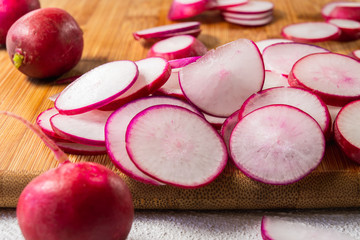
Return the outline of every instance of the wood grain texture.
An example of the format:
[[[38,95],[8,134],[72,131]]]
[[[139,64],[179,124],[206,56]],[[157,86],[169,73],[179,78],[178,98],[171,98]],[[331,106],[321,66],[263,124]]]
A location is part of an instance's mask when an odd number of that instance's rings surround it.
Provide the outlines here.
[[[136,182],[121,174],[113,165],[107,155],[93,156],[84,156],[70,155],[71,162],[90,161],[101,163],[119,173],[128,184],[133,194],[135,208],[141,209],[245,209],[355,207],[360,207],[360,166],[349,161],[335,145],[331,143],[320,166],[309,176],[297,183],[286,186],[271,186],[250,180],[229,164],[223,174],[213,183],[200,189],[186,190],[167,186],[155,187]],[[81,62],[65,76],[69,76],[84,73],[94,67],[109,61],[126,59],[135,61],[145,57],[150,45],[133,39],[132,32],[151,27],[174,23],[166,18],[172,0],[80,0],[76,1],[64,0],[41,0],[42,7],[58,7],[66,10],[77,20],[84,33],[84,51]],[[0,117],[0,207],[15,207],[20,192],[30,180],[45,171],[58,165],[49,149],[42,143],[40,139],[15,120]],[[191,19],[201,22],[202,33],[198,38],[210,49],[240,38],[246,38],[256,41],[269,38],[279,38],[281,28],[291,23],[310,21],[322,21],[320,10],[329,1],[321,0],[308,1],[298,0],[273,0],[275,5],[274,20],[271,24],[261,27],[243,27],[224,22],[218,12],[207,12]],[[0,109],[16,113],[34,123],[38,114],[54,105],[47,97],[61,91],[66,85],[55,85],[51,83],[42,83],[29,79],[16,70],[10,61],[5,49],[0,49]],[[316,44],[332,51],[345,54],[360,48],[360,40],[348,42],[329,41]]]

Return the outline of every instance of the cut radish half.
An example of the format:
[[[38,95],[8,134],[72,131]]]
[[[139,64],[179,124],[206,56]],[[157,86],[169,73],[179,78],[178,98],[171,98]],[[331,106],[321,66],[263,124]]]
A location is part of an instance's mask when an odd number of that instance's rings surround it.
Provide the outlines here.
[[[274,6],[274,4],[270,2],[266,1],[258,1],[252,0],[247,3],[239,6],[238,6],[226,8],[225,11],[230,12],[247,14],[251,14],[268,12],[273,10]]]
[[[286,38],[294,41],[303,42],[318,42],[332,40],[337,40],[341,33],[340,29],[336,26],[332,24],[324,22],[306,22],[302,23],[291,24],[283,28],[281,32],[281,35]]]
[[[315,119],[320,126],[325,136],[329,137],[330,133],[330,115],[328,109],[326,105],[318,96],[311,92],[303,89],[290,87],[277,87],[262,91],[258,93],[254,94],[245,101],[241,108],[239,112],[239,119],[244,117],[251,112],[259,108],[270,105],[277,104],[283,104],[292,106],[300,109],[308,114]]]
[[[210,0],[210,1],[207,7],[210,10],[217,10],[215,9],[223,10],[230,7],[233,7],[241,5],[246,4],[250,1],[248,0]]]
[[[169,63],[173,71],[176,68],[180,68],[185,66],[193,62],[195,62],[202,56],[194,56],[196,57],[191,57],[183,58],[179,59],[169,60]]]
[[[178,72],[180,71],[180,68],[176,69],[172,69],[172,72],[169,78],[166,83],[155,92],[155,95],[165,95],[175,97],[181,99],[186,100],[186,99],[181,89],[179,82]]]
[[[353,57],[357,60],[360,61],[360,48],[359,50],[355,50],[351,53],[352,57]]]
[[[117,98],[100,109],[103,110],[111,111],[115,110],[124,104],[138,98],[150,95],[154,92],[165,83],[168,79],[171,73],[171,69],[170,65],[167,60],[159,57],[150,57],[135,62],[138,68],[139,73],[138,77],[133,85],[125,92]]]
[[[286,39],[274,38],[272,39],[268,39],[257,41],[256,44],[258,47],[260,52],[263,53],[264,49],[269,46],[273,44],[280,43],[289,42],[293,42],[292,40]]]
[[[58,97],[55,102],[55,106],[60,113],[70,115],[83,113],[103,106],[115,99],[122,94],[134,84],[138,76],[138,70],[137,66],[134,62],[125,60],[123,61],[116,61],[104,64],[97,67],[84,74],[65,88]]]
[[[170,8],[168,14],[168,18],[171,20],[178,20],[192,17],[198,15],[203,12],[207,9],[208,0],[173,0]]]
[[[82,144],[70,142],[56,141],[56,145],[66,153],[70,154],[83,155],[95,155],[106,154],[107,152],[106,147],[96,146]]]
[[[156,105],[164,104],[175,105],[183,107],[200,114],[197,110],[185,102],[175,98],[155,96],[153,97],[142,98],[131,102],[123,106],[114,112],[109,118],[105,127],[105,133],[106,147],[109,155],[114,165],[127,175],[141,182],[152,184],[159,185],[160,183],[142,172],[136,167],[129,157],[127,151],[126,152],[125,137],[126,131],[129,123],[135,115],[147,108]]]
[[[240,120],[233,130],[230,140],[230,148],[231,156],[236,166],[245,174],[253,179],[264,183],[280,185],[289,184],[298,181],[314,170],[322,160],[325,149],[325,141],[323,133],[321,129],[315,120],[307,114],[299,109],[288,105],[270,105],[258,109],[250,113]]]
[[[323,7],[321,12],[323,17],[327,20],[331,18],[335,18],[350,19],[357,21],[360,21],[360,4],[359,2],[339,1],[335,1],[327,4]]]
[[[152,57],[156,56],[164,58],[168,60],[183,58],[187,57],[200,56],[204,55],[208,51],[205,45],[194,37],[189,35],[181,35],[162,40],[154,44],[150,49],[148,53],[148,57]]]
[[[263,90],[271,88],[285,86],[289,86],[287,77],[284,75],[268,70],[266,70],[265,73],[265,80],[263,88],[262,88]]]
[[[301,58],[310,54],[317,53],[330,52],[323,48],[313,45],[302,43],[290,42],[288,43],[279,43],[273,44],[265,48],[263,52],[263,59],[266,70],[270,70],[280,74],[283,74],[287,76],[290,72],[294,64]]]
[[[336,18],[328,20],[328,24],[329,23],[336,25],[341,31],[341,34],[339,38],[339,40],[348,41],[352,40],[356,40],[360,38],[360,22],[354,20],[344,19],[334,19]]]
[[[180,85],[184,94],[188,100],[202,110],[202,111],[214,116],[227,117],[240,108],[243,102],[251,95],[256,92],[261,90],[264,80],[264,70],[262,58],[254,42],[246,39],[240,39],[231,42],[210,51],[194,63],[187,65],[179,71]]]
[[[263,240],[303,240],[307,239],[326,240],[354,240],[353,238],[345,234],[338,231],[327,228],[323,228],[311,226],[302,222],[298,222],[281,217],[275,217],[263,216],[261,223],[261,233]]]
[[[360,62],[359,62],[348,56],[334,53],[318,53],[316,54],[309,55],[299,60],[293,67],[293,68],[288,78],[290,86],[296,86],[308,89],[312,91],[322,98],[323,101],[327,104],[335,106],[344,106],[345,104],[354,100],[360,99]]]
[[[156,179],[162,182],[172,185],[184,188],[197,188],[209,184],[222,172],[226,165],[227,161],[227,154],[226,147],[221,137],[205,119],[197,114],[182,107],[166,105],[160,105],[148,108],[136,115],[129,124],[126,134],[126,148],[132,160],[139,169]]]
[[[225,143],[227,147],[229,153],[230,153],[229,144],[231,134],[236,125],[239,121],[239,111],[237,111],[232,114],[226,119],[221,127],[220,132],[221,136],[222,136]]]
[[[228,18],[233,18],[243,20],[258,20],[266,18],[273,15],[272,11],[267,12],[263,13],[253,14],[248,14],[236,13],[223,11],[222,13],[223,17]]]
[[[57,114],[50,118],[50,122],[52,127],[57,134],[62,137],[71,141],[78,143],[89,145],[101,146],[105,146],[105,139],[104,132],[105,124],[112,111],[107,111],[93,110],[82,114],[74,115],[67,115]]]
[[[345,154],[352,160],[360,164],[360,120],[359,122],[360,116],[360,100],[354,101],[348,104],[341,109],[336,118],[334,126],[334,133],[335,139],[338,144]]]
[[[231,23],[243,26],[262,26],[268,24],[273,21],[273,16],[271,15],[268,16],[264,18],[258,19],[243,19],[227,17],[224,17],[224,20],[230,23]]]

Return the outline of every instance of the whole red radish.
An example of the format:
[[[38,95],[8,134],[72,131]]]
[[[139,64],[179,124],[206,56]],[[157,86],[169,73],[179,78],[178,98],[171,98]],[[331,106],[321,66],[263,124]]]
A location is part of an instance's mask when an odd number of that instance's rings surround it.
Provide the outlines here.
[[[6,41],[6,36],[9,29],[14,22],[22,16],[27,13],[33,10],[40,8],[40,4],[39,0],[0,0],[0,45],[5,45]]]
[[[67,11],[57,8],[42,8],[31,12],[23,16],[14,23],[9,30],[6,40],[6,45],[9,56],[17,69],[29,77],[41,79],[59,76],[73,68],[77,64],[81,58],[83,47],[83,33],[75,19]]]

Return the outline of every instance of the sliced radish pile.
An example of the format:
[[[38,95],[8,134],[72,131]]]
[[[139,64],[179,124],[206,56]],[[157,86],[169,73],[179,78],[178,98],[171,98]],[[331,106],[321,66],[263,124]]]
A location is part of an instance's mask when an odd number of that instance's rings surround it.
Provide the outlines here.
[[[168,13],[168,18],[171,20],[176,20],[188,18],[195,16],[203,12],[207,9],[208,0],[173,0]]]
[[[325,149],[325,140],[322,130],[314,119],[304,112],[291,106],[285,105],[272,105],[260,108],[250,113],[240,120],[233,130],[230,140],[230,150],[232,158],[237,167],[249,177],[258,181],[270,184],[289,184],[297,181],[306,176],[316,168],[322,159]]]
[[[334,133],[335,139],[338,144],[345,154],[352,160],[360,164],[360,120],[359,122],[360,116],[360,100],[358,100],[350,103],[343,107],[338,114],[334,126]]]
[[[312,91],[322,98],[325,103],[334,106],[343,106],[347,103],[354,100],[360,99],[360,63],[352,58],[344,55],[333,53],[317,53],[304,57],[294,64],[293,68],[289,76],[289,84],[292,86],[296,86],[308,89]]]
[[[223,170],[227,162],[227,153],[225,144],[220,136],[203,117],[182,107],[165,105],[160,105],[148,108],[136,115],[129,124],[126,134],[126,148],[132,160],[138,168],[159,181],[172,185],[185,188],[194,188],[203,186],[209,183],[217,177]]]
[[[260,52],[263,53],[264,49],[269,46],[273,44],[280,43],[289,42],[293,42],[292,40],[286,39],[275,38],[271,39],[267,39],[261,40],[256,42],[256,44],[258,47]]]
[[[360,38],[360,22],[354,20],[344,19],[337,19],[333,18],[333,19],[328,20],[328,24],[329,23],[336,25],[341,31],[341,36],[340,34],[339,40],[344,40],[348,41],[349,40],[356,40]]]
[[[337,40],[341,33],[340,29],[336,26],[332,24],[324,22],[306,22],[302,23],[291,24],[283,28],[281,32],[282,36],[286,38],[294,41],[303,42],[318,42],[332,40]]]
[[[196,56],[200,56],[204,55],[207,51],[207,49],[205,45],[194,37],[189,35],[181,35],[162,40],[154,44],[150,49],[148,53],[148,57],[152,57],[157,56],[169,60]]]
[[[245,26],[262,26],[268,24],[273,20],[273,16],[271,15],[266,17],[258,19],[244,19],[228,17],[224,16],[225,21],[235,24]]]
[[[316,53],[329,52],[329,51],[323,48],[313,45],[301,43],[291,42],[286,43],[276,43],[269,46],[264,49],[263,54],[263,59],[266,70],[270,70],[280,74],[288,75],[290,72],[294,64],[301,58],[310,54]]]
[[[71,142],[55,141],[56,145],[66,153],[70,154],[85,155],[95,155],[106,154],[107,152],[106,147],[99,146],[95,146],[82,144]]]
[[[357,60],[360,60],[360,48],[359,50],[355,50],[352,52],[352,56]]]
[[[302,240],[306,239],[327,240],[354,240],[353,238],[341,232],[325,228],[316,227],[303,223],[289,220],[284,218],[264,216],[261,222],[261,235],[264,240]]]
[[[287,87],[277,87],[262,91],[258,93],[254,94],[245,101],[241,108],[239,112],[239,119],[244,118],[246,115],[255,110],[262,107],[275,104],[284,104],[292,106],[298,108],[308,114],[315,119],[320,126],[324,134],[327,136],[330,134],[330,115],[328,109],[326,105],[318,96],[313,93],[309,91],[297,88]]]
[[[284,75],[268,70],[266,70],[265,73],[265,80],[263,88],[262,88],[263,90],[275,87],[285,86],[289,86],[287,77]]]
[[[264,80],[264,70],[262,58],[254,42],[246,39],[239,39],[210,51],[194,63],[187,65],[179,71],[180,85],[184,94],[189,101],[201,109],[202,111],[214,116],[227,117],[240,108],[243,102],[253,93],[261,90]]]
[[[165,95],[174,97],[186,100],[186,99],[181,89],[179,82],[178,72],[180,71],[180,68],[176,69],[172,69],[172,72],[169,78],[166,83],[155,92],[156,95]]]
[[[176,68],[180,68],[185,66],[193,62],[195,62],[202,56],[196,56],[194,57],[189,57],[178,59],[170,60],[168,61],[172,69],[172,70]]]
[[[327,20],[333,18],[351,19],[356,21],[360,21],[360,4],[359,2],[339,1],[334,1],[329,3],[324,6],[323,7],[321,12],[323,17]]]
[[[220,10],[241,5],[246,4],[250,1],[248,0],[210,0],[207,7],[208,9],[212,9],[214,10],[218,9]]]
[[[148,97],[133,101],[121,107],[110,116],[105,127],[105,137],[107,150],[110,157],[115,166],[116,166],[123,172],[129,176],[139,181],[146,183],[158,185],[160,183],[142,172],[136,167],[129,157],[126,150],[125,136],[128,125],[134,116],[145,109],[155,105],[166,104],[180,106],[188,109],[198,114],[200,114],[196,109],[183,101],[174,98],[164,97]]]

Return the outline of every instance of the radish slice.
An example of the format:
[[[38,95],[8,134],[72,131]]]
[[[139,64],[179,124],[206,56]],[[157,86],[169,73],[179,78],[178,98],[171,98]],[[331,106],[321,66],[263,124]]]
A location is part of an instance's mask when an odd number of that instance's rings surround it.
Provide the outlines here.
[[[127,61],[116,61],[104,64],[95,68],[84,74],[65,88],[58,97],[55,102],[55,106],[60,113],[70,115],[83,113],[103,106],[115,99],[122,94],[134,84],[138,76],[138,69],[135,63],[131,61]]]
[[[334,1],[336,2],[331,2],[327,4],[323,7],[321,12],[323,17],[327,20],[331,18],[335,18],[350,19],[357,21],[360,21],[360,4],[359,2],[339,1]]]
[[[329,23],[336,25],[341,31],[341,34],[339,38],[339,40],[348,41],[352,40],[356,40],[360,38],[360,22],[354,20],[344,19],[334,19],[336,18],[328,20],[328,24]]]
[[[273,21],[273,16],[271,15],[268,16],[264,18],[258,19],[241,19],[228,17],[224,17],[224,20],[230,23],[231,23],[243,26],[262,26],[268,24]]]
[[[334,126],[334,133],[335,139],[338,144],[345,154],[352,160],[359,164],[360,164],[360,120],[359,122],[360,116],[360,100],[354,101],[348,104],[341,109],[336,118]]]
[[[185,66],[193,62],[195,62],[202,56],[194,56],[196,57],[191,57],[183,58],[179,59],[169,60],[169,63],[172,69],[172,70],[176,68],[180,68]]]
[[[152,57],[156,56],[164,58],[168,60],[183,58],[187,57],[200,56],[204,55],[208,51],[205,45],[194,37],[189,35],[181,35],[162,40],[154,44],[150,49],[148,53],[148,57]]]
[[[50,108],[46,110],[39,114],[36,120],[36,122],[37,124],[46,135],[52,138],[59,138],[59,137],[54,131],[51,126],[50,122],[50,118],[55,115],[59,113],[55,108]]]
[[[148,108],[136,115],[129,124],[126,134],[126,148],[132,160],[139,169],[156,179],[162,182],[172,185],[184,188],[197,188],[209,184],[222,172],[226,165],[227,161],[227,154],[226,147],[220,136],[204,118],[193,112],[181,107],[165,105],[160,105]]]
[[[274,6],[274,4],[270,2],[266,1],[259,1],[251,0],[246,4],[238,6],[226,8],[226,10],[224,11],[236,13],[251,14],[255,14],[268,12],[273,10]]]
[[[265,73],[265,80],[263,88],[262,88],[263,90],[271,88],[285,86],[289,86],[288,82],[288,78],[284,75],[268,70],[266,70]]]
[[[194,63],[187,65],[179,71],[180,85],[184,94],[189,101],[208,114],[221,117],[227,117],[240,108],[243,102],[253,93],[261,90],[264,80],[264,70],[262,58],[254,42],[246,39],[240,39],[231,42],[210,51]]]
[[[325,150],[325,141],[323,133],[321,129],[315,120],[307,114],[299,109],[286,105],[272,105],[260,108],[250,113],[240,120],[233,131],[230,140],[230,148],[231,156],[236,166],[249,177],[253,179],[264,183],[280,185],[294,183],[307,175],[316,168],[321,161]]]
[[[226,119],[221,127],[220,132],[221,136],[222,136],[225,143],[227,147],[229,154],[230,152],[229,145],[231,134],[236,125],[239,121],[239,111],[237,111],[232,114]]]
[[[180,71],[180,67],[179,69],[172,69],[172,72],[169,78],[166,83],[155,92],[155,95],[165,95],[175,97],[184,100],[186,100],[186,98],[183,93],[180,86],[179,82],[179,78],[178,73]]]
[[[74,115],[67,115],[57,114],[50,118],[50,122],[52,127],[57,134],[62,137],[71,141],[78,143],[89,145],[101,146],[105,146],[105,139],[104,132],[105,124],[112,111],[107,111],[93,110],[82,114]]]
[[[198,15],[203,12],[207,9],[208,0],[173,0],[173,1],[169,10],[168,14],[168,18],[171,20],[178,20],[187,18],[192,17]]]
[[[68,84],[74,81],[82,75],[75,75],[77,76],[73,76],[65,78],[55,80],[54,83],[56,85]]]
[[[222,117],[218,117],[214,116],[204,113],[203,114],[205,118],[216,130],[220,130],[223,124],[227,118]]]
[[[352,56],[357,60],[359,61],[360,59],[360,48],[359,50],[355,50],[352,52]]]
[[[264,49],[269,46],[273,44],[280,43],[289,42],[293,42],[292,40],[286,39],[274,38],[272,39],[268,39],[262,40],[255,42],[258,47],[260,52],[263,53]]]
[[[218,9],[219,10],[223,10],[230,7],[233,7],[241,5],[246,4],[250,1],[248,0],[211,0],[209,3],[207,8],[210,10],[214,10]]]
[[[56,141],[55,140],[56,145],[66,153],[70,154],[83,155],[96,155],[105,154],[107,153],[106,148],[107,147],[95,146],[82,144],[70,142]]]
[[[281,32],[281,35],[286,38],[294,41],[303,42],[318,42],[332,40],[337,40],[341,33],[340,29],[336,26],[332,24],[324,22],[307,22],[301,23],[291,24],[283,28]]]
[[[267,12],[263,13],[253,14],[248,14],[236,13],[223,11],[222,13],[223,17],[228,18],[233,18],[243,20],[257,20],[266,18],[273,15],[272,11]]]
[[[300,59],[310,54],[317,53],[330,52],[323,48],[313,45],[306,44],[302,43],[291,42],[289,43],[277,43],[269,46],[264,49],[263,54],[263,58],[265,69],[273,71],[280,74],[288,75],[290,72],[294,64]]]
[[[198,111],[187,103],[178,99],[167,97],[149,97],[136,100],[129,103],[116,110],[109,118],[105,127],[105,138],[107,151],[114,165],[127,175],[140,182],[158,185],[162,184],[145,174],[137,168],[131,160],[126,150],[125,136],[128,125],[134,116],[145,109],[154,105],[165,104],[181,106],[197,113],[201,115]]]
[[[201,29],[191,29],[193,30],[183,31],[185,32],[171,33],[162,35],[157,38],[147,39],[150,41],[155,41],[164,40],[164,39],[176,36],[183,35],[190,35],[196,38],[201,32]]]
[[[331,123],[330,128],[331,126],[331,132],[333,136],[334,124],[335,120],[339,112],[342,108],[342,107],[337,106],[327,105],[330,115],[331,119]]]
[[[308,89],[312,91],[322,98],[325,103],[334,106],[344,106],[345,104],[354,100],[360,99],[360,62],[359,62],[348,56],[334,53],[317,53],[305,57],[299,60],[294,66],[288,78],[290,86],[296,86]]]
[[[287,87],[277,87],[262,91],[258,93],[254,94],[245,101],[241,108],[239,112],[239,119],[244,117],[251,112],[259,108],[270,105],[277,104],[284,104],[292,106],[298,108],[308,114],[316,120],[323,132],[325,136],[330,136],[330,115],[328,109],[326,105],[318,96],[313,93],[309,91],[297,88]]]
[[[171,69],[170,65],[167,60],[159,57],[150,57],[135,62],[138,68],[139,73],[138,77],[133,85],[125,92],[117,98],[100,109],[103,110],[111,111],[115,110],[126,103],[138,98],[147,96],[153,93],[167,81],[171,73]]]
[[[353,238],[343,233],[333,230],[326,228],[321,228],[308,225],[300,222],[296,222],[288,220],[284,218],[264,216],[261,222],[261,235],[264,240],[302,240],[306,239],[327,240],[354,240]]]

